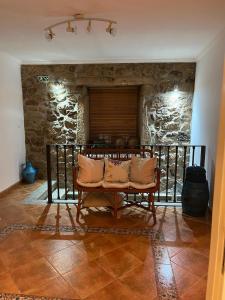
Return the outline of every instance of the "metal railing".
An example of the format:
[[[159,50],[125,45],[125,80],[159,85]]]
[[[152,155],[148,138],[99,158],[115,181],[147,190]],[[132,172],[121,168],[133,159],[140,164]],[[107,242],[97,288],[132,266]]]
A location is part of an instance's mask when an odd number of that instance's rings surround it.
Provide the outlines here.
[[[185,175],[186,167],[192,165],[205,166],[205,162],[206,146],[202,145],[138,145],[137,148],[151,149],[152,156],[156,156],[158,160],[158,166],[161,171],[160,189],[155,196],[156,202],[167,203],[177,203],[181,202],[181,193]],[[48,193],[48,202],[75,200],[76,198],[76,193],[74,185],[73,169],[77,161],[77,154],[81,152],[88,147],[93,147],[93,145],[55,144],[46,145],[47,169]]]

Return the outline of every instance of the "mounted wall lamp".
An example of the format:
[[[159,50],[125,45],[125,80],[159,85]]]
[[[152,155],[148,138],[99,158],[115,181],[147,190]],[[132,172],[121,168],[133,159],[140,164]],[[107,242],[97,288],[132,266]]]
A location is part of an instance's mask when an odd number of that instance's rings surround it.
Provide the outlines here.
[[[86,17],[82,14],[74,14],[73,17],[64,21],[56,23],[47,27],[43,30],[47,33],[45,33],[46,39],[50,41],[54,39],[56,35],[53,31],[53,28],[55,28],[61,25],[66,24],[67,24],[66,31],[67,32],[73,33],[77,33],[77,29],[76,24],[73,28],[72,23],[81,21],[85,21],[88,22],[87,28],[87,32],[90,33],[92,30],[92,26],[93,22],[103,22],[109,24],[106,28],[106,32],[110,34],[111,36],[115,36],[117,32],[116,28],[113,26],[117,24],[117,22],[109,19],[102,18]]]

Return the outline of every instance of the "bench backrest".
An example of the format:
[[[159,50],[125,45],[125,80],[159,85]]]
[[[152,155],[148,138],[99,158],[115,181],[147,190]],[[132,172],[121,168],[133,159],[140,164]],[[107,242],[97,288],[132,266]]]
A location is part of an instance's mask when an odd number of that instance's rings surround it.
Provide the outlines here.
[[[107,157],[111,159],[119,160],[123,161],[128,160],[134,155],[136,156],[145,158],[146,157],[152,157],[153,155],[151,150],[149,149],[142,149],[144,148],[139,149],[135,148],[136,149],[122,148],[87,148],[81,152],[81,154],[93,159],[101,159],[105,157]]]

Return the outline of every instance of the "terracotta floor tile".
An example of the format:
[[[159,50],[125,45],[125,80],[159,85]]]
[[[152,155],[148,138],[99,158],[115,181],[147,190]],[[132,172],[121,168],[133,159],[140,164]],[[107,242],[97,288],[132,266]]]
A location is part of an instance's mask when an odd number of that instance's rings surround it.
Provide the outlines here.
[[[194,244],[194,248],[202,254],[203,254],[208,257],[209,257],[210,243],[210,235],[208,234],[204,234],[206,235],[201,235]]]
[[[106,272],[101,268],[94,262],[90,262],[82,264],[80,266],[76,267],[70,272],[63,275],[67,282],[69,282],[75,291],[82,299],[87,297],[92,294],[93,294],[106,286],[113,281],[113,279],[111,275]]]
[[[29,264],[24,265],[19,267],[11,272],[10,273],[14,281],[22,293],[25,293],[26,291],[36,287],[38,283],[38,285],[42,286],[41,285],[47,284],[49,280],[58,276],[60,275],[55,271],[55,270],[46,260],[42,258],[43,259],[34,260]]]
[[[12,270],[24,265],[29,264],[33,261],[34,261],[43,257],[42,256],[40,252],[28,244],[24,244],[24,246],[18,249],[12,248],[11,250],[10,245],[8,251],[0,251],[0,258],[2,261],[6,269],[12,271]]]
[[[2,260],[0,256],[0,276],[2,273],[6,273],[7,271],[6,267],[5,266],[2,261]]]
[[[175,247],[171,246],[173,247],[170,246],[167,246],[168,253],[170,258],[171,258],[176,254],[177,254],[181,251],[182,251],[184,247],[179,247],[173,246]]]
[[[198,300],[205,300],[206,295],[206,291],[207,281],[205,279],[201,279],[194,284],[194,285],[187,289],[187,290],[183,295],[181,298],[181,300],[191,300],[189,299]]]
[[[0,197],[0,229],[8,224],[17,223],[40,225],[47,224],[57,225],[55,232],[49,231],[35,231],[27,230],[23,232],[18,230],[8,235],[5,239],[0,241],[0,292],[25,293],[54,297],[83,298],[105,300],[115,299],[128,300],[145,299],[156,300],[156,282],[154,278],[154,262],[158,268],[156,279],[162,281],[168,293],[172,293],[171,287],[173,283],[173,272],[170,262],[171,257],[178,290],[184,300],[190,299],[197,300],[204,299],[205,292],[210,235],[210,218],[195,218],[182,215],[182,209],[177,207],[157,207],[157,224],[153,226],[151,214],[139,208],[129,208],[121,212],[119,219],[115,219],[109,211],[103,208],[83,210],[79,222],[76,221],[76,205],[57,204],[24,204],[23,199],[44,182],[38,181],[32,185],[22,184],[10,190],[4,197]],[[165,240],[160,242],[155,248],[155,256],[152,255],[152,243],[148,236],[86,233],[60,232],[56,229],[61,225],[119,228],[141,228],[159,230],[164,231]],[[204,277],[195,283],[199,275]],[[5,265],[9,267],[7,272]]]
[[[41,286],[39,286],[39,285],[34,288],[27,291],[26,292],[27,295],[43,296],[48,297],[67,298],[74,299],[80,299],[79,295],[74,290],[69,283],[67,283],[61,276],[52,279],[48,281],[48,283]]]
[[[9,273],[4,273],[0,274],[0,292],[9,293],[19,293],[20,291],[13,279]]]
[[[54,268],[61,274],[62,274],[66,273],[70,271],[75,267],[82,263],[83,263],[88,260],[87,254],[80,248],[76,245],[71,246],[61,250],[50,256],[45,257],[47,258],[47,259]]]
[[[188,270],[194,274],[202,277],[206,275],[208,271],[208,258],[203,255],[202,255],[197,251],[195,249],[187,248],[176,254],[174,255],[171,260],[179,266]]]
[[[72,241],[68,240],[64,240],[57,239],[59,240],[52,238],[54,239],[38,239],[34,241],[31,243],[32,247],[36,249],[41,253],[46,256],[46,255],[49,256],[55,253],[72,245],[73,245]]]
[[[120,244],[115,242],[115,240],[112,242],[107,235],[101,234],[93,234],[87,239],[85,239],[80,243],[78,245],[84,252],[89,260],[92,260],[96,258],[100,257],[109,252],[117,248],[123,246]]]
[[[196,283],[200,278],[201,277],[197,276],[190,272],[185,269],[182,268],[174,263],[172,263],[172,267],[176,283],[179,296],[182,296],[187,290],[188,289]]]
[[[87,300],[140,300],[142,299],[138,297],[138,294],[133,293],[132,290],[131,290],[124,285],[124,284],[117,280],[115,280],[115,281],[108,285],[102,289],[93,294],[92,294],[87,298],[84,299]]]
[[[196,241],[196,239],[193,231],[189,229],[185,228],[182,227],[178,229],[175,227],[170,229],[168,228],[163,228],[163,232],[165,240],[168,241],[179,242],[188,243],[192,243]]]
[[[111,234],[107,234],[105,235],[106,239],[111,240],[109,241],[113,243],[117,246],[120,245],[118,246],[122,247],[133,240],[135,240],[137,237],[130,235],[123,235]]]
[[[0,251],[5,252],[9,251],[7,250],[23,248],[24,246],[25,245],[29,243],[29,241],[24,233],[20,231],[16,231],[18,232],[13,232],[8,235],[4,240],[0,241]]]
[[[158,296],[157,295],[157,290],[155,278],[154,265],[150,263],[145,265],[144,264],[134,269],[121,278],[120,279],[121,282],[131,291],[133,295],[136,295],[138,299],[148,300],[149,299],[153,299]]]
[[[96,260],[96,263],[103,268],[106,272],[110,274],[114,277],[117,278],[124,275],[125,274],[136,267],[141,265],[143,263],[138,258],[123,249],[119,248],[103,256]]]
[[[144,237],[140,237],[132,240],[126,244],[123,248],[130,253],[139,259],[143,262],[147,261],[151,261],[153,263],[154,260],[152,248],[152,245],[149,239]]]

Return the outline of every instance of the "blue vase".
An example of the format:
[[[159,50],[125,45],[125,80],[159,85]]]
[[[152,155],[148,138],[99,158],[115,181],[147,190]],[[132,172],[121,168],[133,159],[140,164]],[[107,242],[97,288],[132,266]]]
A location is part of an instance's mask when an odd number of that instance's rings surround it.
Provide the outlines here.
[[[32,166],[31,162],[27,161],[29,162],[26,162],[26,165],[22,172],[22,177],[25,182],[30,184],[35,182],[37,173],[38,170]]]

